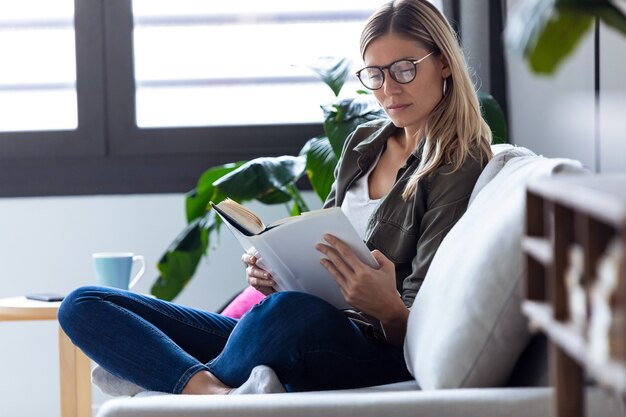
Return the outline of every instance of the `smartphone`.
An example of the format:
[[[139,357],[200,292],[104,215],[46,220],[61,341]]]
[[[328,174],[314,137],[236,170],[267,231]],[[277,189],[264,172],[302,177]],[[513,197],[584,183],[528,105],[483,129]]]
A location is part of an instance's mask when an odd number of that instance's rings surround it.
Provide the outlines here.
[[[61,301],[64,299],[64,295],[57,293],[35,293],[33,294],[27,294],[26,297],[28,299],[41,301],[52,302],[56,302]]]

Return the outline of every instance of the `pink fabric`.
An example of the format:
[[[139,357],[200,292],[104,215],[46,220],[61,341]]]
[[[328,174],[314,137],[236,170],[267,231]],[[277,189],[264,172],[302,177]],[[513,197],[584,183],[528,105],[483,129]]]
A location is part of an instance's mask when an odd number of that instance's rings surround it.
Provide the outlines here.
[[[259,303],[266,296],[250,286],[244,290],[223,310],[221,314],[235,319],[239,319],[249,310],[255,305]]]

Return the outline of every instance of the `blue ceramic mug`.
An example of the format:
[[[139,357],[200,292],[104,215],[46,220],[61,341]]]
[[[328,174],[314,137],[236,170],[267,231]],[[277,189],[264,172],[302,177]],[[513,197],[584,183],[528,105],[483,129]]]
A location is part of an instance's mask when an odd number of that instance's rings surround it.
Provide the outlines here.
[[[129,290],[133,288],[145,272],[145,258],[141,255],[136,255],[128,252],[120,253],[106,252],[108,253],[94,253],[93,258],[97,281],[99,285]],[[138,262],[142,265],[137,273],[131,280],[131,273],[134,262]]]

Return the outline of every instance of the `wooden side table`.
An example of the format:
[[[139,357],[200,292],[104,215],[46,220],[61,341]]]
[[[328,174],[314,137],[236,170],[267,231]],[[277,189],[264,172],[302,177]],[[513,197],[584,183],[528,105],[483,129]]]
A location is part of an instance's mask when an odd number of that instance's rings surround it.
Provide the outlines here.
[[[550,360],[552,382],[555,387],[555,417],[581,417],[585,415],[584,379],[585,373],[594,378],[600,385],[624,398],[626,394],[626,255],[626,243],[626,174],[607,175],[569,176],[549,178],[530,183],[527,190],[526,234],[523,245],[527,260],[526,300],[521,306],[531,323],[547,335],[551,345]],[[598,294],[599,282],[607,289],[606,282],[613,282],[614,287],[605,303],[601,305],[594,304],[592,294]],[[599,307],[610,312],[610,322],[605,329],[594,325],[594,318],[598,316]],[[601,273],[600,266],[608,254],[612,254],[609,273]],[[593,346],[598,346],[597,340],[608,346],[600,358]],[[590,331],[599,328],[604,330],[599,337]]]
[[[59,338],[60,386],[60,397],[61,417],[91,417],[91,401],[90,360],[74,345],[59,326],[58,334]],[[30,300],[24,297],[0,298],[0,321],[57,320],[57,313],[61,302],[46,302]]]

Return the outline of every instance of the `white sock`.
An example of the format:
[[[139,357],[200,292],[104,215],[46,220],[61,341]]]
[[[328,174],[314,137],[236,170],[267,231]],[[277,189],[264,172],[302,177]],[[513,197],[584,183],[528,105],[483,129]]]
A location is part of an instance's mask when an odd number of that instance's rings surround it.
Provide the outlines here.
[[[258,394],[281,393],[287,392],[284,387],[273,370],[269,367],[264,365],[254,367],[248,379],[241,386],[230,391],[229,394],[235,395],[244,394]]]
[[[98,386],[103,393],[114,396],[133,396],[140,392],[145,391],[145,389],[129,381],[120,378],[110,373],[103,368],[97,365],[91,372],[91,378],[94,385]]]

